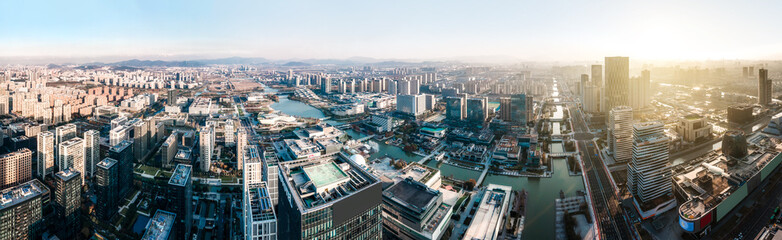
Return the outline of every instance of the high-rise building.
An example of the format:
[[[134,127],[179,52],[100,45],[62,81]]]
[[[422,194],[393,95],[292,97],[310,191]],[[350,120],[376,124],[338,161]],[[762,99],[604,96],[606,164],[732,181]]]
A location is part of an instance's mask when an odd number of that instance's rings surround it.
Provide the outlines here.
[[[167,191],[167,198],[169,202],[170,209],[179,216],[183,216],[177,221],[177,225],[181,225],[185,227],[180,229],[178,236],[184,236],[186,240],[190,234],[189,231],[192,225],[192,180],[191,176],[192,170],[192,166],[185,164],[178,164],[174,170],[170,179],[169,179]]]
[[[417,79],[413,79],[410,81],[409,88],[410,94],[415,95],[421,94],[420,93],[420,80],[416,78]]]
[[[602,65],[591,65],[591,78],[592,84],[599,87],[603,87],[603,72]]]
[[[55,135],[50,131],[39,132],[37,139],[37,175],[43,179],[43,176],[47,175],[53,172],[55,168]]]
[[[72,124],[67,124],[56,128],[56,146],[59,146],[59,144],[73,138],[77,137],[77,129],[76,125]]]
[[[214,149],[215,139],[215,133],[213,125],[208,125],[201,128],[199,132],[199,139],[200,159],[201,157],[200,166],[200,170],[203,172],[209,172],[211,168],[211,162]]]
[[[41,239],[41,234],[44,230],[43,221],[43,204],[49,197],[49,189],[37,179],[36,179],[2,190],[2,203],[0,206],[0,235],[2,239]]]
[[[267,189],[269,193],[272,203],[275,208],[278,206],[278,196],[279,192],[278,187],[280,170],[278,166],[278,158],[276,153],[272,151],[265,151],[263,157],[264,171],[263,180],[267,185]]]
[[[242,169],[243,171],[243,162],[241,158],[244,156],[244,152],[246,147],[248,143],[247,137],[248,134],[245,129],[241,128],[237,133],[237,155],[236,153],[237,159],[237,169],[241,171]],[[250,131],[254,131],[251,128]]]
[[[177,219],[177,214],[175,213],[162,210],[158,209],[148,223],[144,234],[141,239],[150,240],[181,239],[176,237],[177,233],[181,231],[183,227],[178,226],[180,220]]]
[[[118,144],[111,147],[108,152],[109,158],[117,160],[118,176],[118,182],[119,196],[122,197],[126,195],[131,190],[133,177],[133,160],[132,141],[124,140]]]
[[[142,161],[147,152],[147,148],[149,145],[149,127],[148,123],[140,119],[133,119],[136,120],[133,124],[133,143],[134,157],[138,162]]]
[[[328,77],[324,77],[321,83],[321,91],[326,94],[329,94],[331,91],[331,79]]]
[[[664,132],[664,125],[660,122],[647,122],[633,125],[633,147],[632,161],[628,166],[628,189],[635,199],[642,203],[647,203],[659,197],[670,197],[672,190],[672,185],[669,160],[668,139]]]
[[[73,239],[81,228],[80,214],[82,177],[80,173],[71,169],[66,169],[54,174],[54,191],[53,201],[57,214],[57,216],[61,221],[56,225],[61,228],[58,236],[67,239]]]
[[[651,100],[650,79],[650,74],[648,70],[643,70],[641,77],[634,77],[630,79],[630,95],[629,93],[630,101],[630,107],[635,110],[639,110],[643,109],[647,107]]]
[[[411,95],[411,85],[409,80],[403,79],[405,80],[399,80],[397,83],[397,88],[398,94],[403,95]]]
[[[178,97],[177,95],[177,91],[175,90],[170,90],[168,91],[167,100],[167,105],[170,106],[176,106],[176,102]]]
[[[475,98],[468,98],[466,101],[466,106],[465,110],[466,110],[465,118],[469,121],[475,123],[482,124],[488,117],[488,99],[485,97],[477,97]]]
[[[605,106],[608,111],[618,106],[627,106],[630,104],[629,99],[629,57],[606,57],[605,60]]]
[[[381,239],[382,233],[382,216],[381,212],[382,192],[381,182],[357,163],[340,159],[334,159],[323,162],[313,162],[297,163],[281,162],[280,167],[280,199],[277,213],[279,239],[319,239],[323,238],[338,239]]]
[[[464,119],[466,110],[466,102],[465,98],[461,97],[448,97],[445,99],[446,103],[446,119],[454,121],[459,121]]]
[[[618,106],[611,110],[609,116],[608,135],[609,151],[617,162],[626,162],[632,159],[633,123],[633,117],[632,108],[625,106]]]
[[[503,121],[516,123],[519,124],[525,124],[532,120],[533,98],[524,94],[516,94],[508,98],[500,98],[500,117]]]
[[[26,148],[23,148],[18,151],[0,155],[0,187],[4,189],[10,187],[15,186],[21,183],[26,182],[32,179],[32,151]]]
[[[396,81],[394,80],[389,80],[388,82],[387,80],[387,84],[386,88],[389,94],[392,95],[397,95],[398,93],[398,85]]]
[[[169,169],[173,167],[172,163],[175,156],[177,154],[180,136],[178,131],[174,131],[171,135],[169,135],[163,143],[160,148],[160,156],[161,166],[164,168]]]
[[[61,171],[67,169],[72,168],[76,171],[80,172],[84,172],[85,168],[84,147],[84,140],[81,138],[73,138],[59,144],[58,153],[59,157],[58,158],[59,161],[58,166]],[[84,183],[84,175],[79,176],[82,178],[81,183]]]
[[[119,199],[118,181],[119,175],[117,163],[119,161],[109,158],[105,158],[97,164],[95,175],[95,195],[97,199],[95,211],[98,218],[103,221],[107,221],[117,212]]]
[[[244,166],[245,170],[243,172],[243,183],[248,184],[254,184],[263,182],[263,178],[266,174],[262,158],[261,152],[256,145],[251,145],[246,147],[245,148],[243,158]]]
[[[277,219],[265,182],[258,183],[250,184],[244,188],[243,195],[243,205],[242,203],[244,234],[246,240],[258,240],[262,239],[277,240]]]
[[[84,133],[84,157],[86,166],[86,171],[85,175],[91,178],[94,176],[95,170],[97,164],[100,160],[100,139],[99,132],[95,130],[89,130]]]
[[[397,100],[396,105],[397,111],[408,114],[413,116],[417,116],[423,114],[426,110],[426,98],[422,95],[397,95]]]
[[[758,74],[758,103],[763,106],[767,106],[771,103],[772,99],[773,89],[772,84],[772,80],[768,79],[768,70],[761,68]]]
[[[585,87],[589,85],[590,85],[589,79],[589,75],[585,74],[581,74],[581,79],[579,83],[578,89],[578,93],[581,97],[582,106],[584,103]]]

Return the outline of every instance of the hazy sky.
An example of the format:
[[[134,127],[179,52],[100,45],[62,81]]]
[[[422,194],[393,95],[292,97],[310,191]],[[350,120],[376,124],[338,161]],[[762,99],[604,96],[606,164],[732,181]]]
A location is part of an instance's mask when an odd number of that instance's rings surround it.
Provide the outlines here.
[[[147,1],[25,1],[0,1],[0,57],[45,57],[74,58],[120,56],[162,59],[239,56],[278,59],[301,58],[346,58],[358,56],[380,58],[415,59],[443,59],[493,56],[523,60],[601,60],[604,56],[621,55],[644,59],[730,59],[741,58],[782,59],[782,1],[449,1]]]

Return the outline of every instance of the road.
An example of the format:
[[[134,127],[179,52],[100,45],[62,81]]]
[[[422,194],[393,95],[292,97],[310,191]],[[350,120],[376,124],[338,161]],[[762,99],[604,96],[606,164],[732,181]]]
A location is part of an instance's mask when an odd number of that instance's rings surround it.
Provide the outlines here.
[[[620,206],[620,202],[613,188],[608,174],[603,166],[602,161],[598,155],[598,150],[588,129],[582,114],[575,104],[568,104],[572,123],[574,127],[575,136],[578,148],[582,157],[589,188],[591,195],[600,236],[600,239],[634,239],[636,236],[635,231],[632,226],[628,221],[623,210]]]

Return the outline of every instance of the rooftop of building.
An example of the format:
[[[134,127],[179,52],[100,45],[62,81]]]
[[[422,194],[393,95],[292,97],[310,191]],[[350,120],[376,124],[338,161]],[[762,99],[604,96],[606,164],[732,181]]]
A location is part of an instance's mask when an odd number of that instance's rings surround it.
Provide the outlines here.
[[[261,153],[258,148],[258,147],[254,145],[251,145],[246,147],[244,152],[245,154],[244,158],[244,162],[248,164],[251,163],[260,163],[262,162]]]
[[[335,165],[337,164],[333,162],[305,167],[302,169],[306,175],[312,182],[318,190],[332,184],[346,181],[348,178],[347,174],[342,171],[339,166]]]
[[[175,157],[177,159],[190,159],[191,157],[192,152],[191,150],[186,148],[181,148],[183,149],[178,149],[176,154]]]
[[[436,199],[439,195],[439,191],[429,188],[425,185],[412,179],[405,179],[405,180],[398,182],[384,190],[383,196],[395,202],[400,205],[404,206],[419,214],[425,212],[427,208],[435,207]]]
[[[260,221],[271,220],[276,218],[272,203],[267,189],[264,182],[257,184],[253,184],[253,186],[249,186],[247,192],[249,201],[248,202],[250,210],[247,214],[251,214],[251,217],[254,222]]]
[[[379,180],[374,176],[367,172],[361,167],[352,162],[338,158],[324,161],[315,161],[300,163],[288,163],[284,162],[280,164],[280,180],[287,182],[284,186],[288,186],[288,191],[292,193],[293,199],[300,208],[302,212],[327,206],[334,202],[352,195],[357,192],[364,190],[374,184],[379,184]]]
[[[111,147],[110,150],[111,151],[117,152],[121,152],[132,145],[132,141],[127,140],[123,140],[116,145]]]
[[[689,115],[685,115],[683,118],[687,120],[698,120],[703,118],[703,117],[697,114],[687,114]]]
[[[97,162],[97,167],[107,169],[109,169],[117,163],[118,161],[114,159],[110,158],[105,158],[98,163]]]
[[[154,215],[149,221],[147,225],[145,235],[140,239],[145,240],[164,240],[168,239],[173,227],[175,223],[176,214],[174,213],[162,210],[157,210]]]
[[[690,219],[697,219],[716,207],[724,200],[751,178],[760,172],[771,163],[773,159],[781,157],[782,145],[774,149],[760,148],[755,145],[750,145],[750,152],[748,156],[738,160],[732,160],[724,156],[721,151],[716,151],[691,161],[689,165],[676,167],[673,178],[676,184],[687,196],[690,200],[680,205],[679,212],[682,217]]]
[[[416,162],[412,162],[402,169],[395,169],[393,165],[389,164],[391,158],[381,158],[370,162],[369,164],[373,171],[378,174],[397,182],[401,181],[408,178],[424,183],[428,182],[429,180],[440,172],[439,170]]]
[[[0,158],[14,157],[14,156],[31,153],[33,152],[30,149],[26,148],[22,148],[17,151],[13,152],[11,152],[6,154],[0,155]]]
[[[285,139],[284,142],[288,149],[297,155],[301,156],[319,152],[319,150],[316,145],[312,142],[308,140],[304,139]]]
[[[181,186],[185,186],[189,180],[191,176],[190,177],[191,174],[192,166],[185,164],[177,164],[168,183],[171,185]]]
[[[512,189],[508,186],[490,184],[482,194],[479,205],[471,223],[465,233],[464,239],[492,239],[498,237],[499,232],[495,231],[497,225],[502,224],[505,211],[509,204]]]
[[[46,186],[37,179],[33,179],[33,180],[2,190],[2,199],[0,199],[0,210],[7,208],[26,201],[40,195],[45,195],[49,190]]]
[[[68,181],[80,175],[81,174],[77,171],[72,170],[74,169],[65,169],[54,174],[56,178],[57,178],[63,181]]]
[[[71,147],[69,146],[79,145],[83,144],[83,139],[78,137],[75,137],[61,143],[60,142],[60,146]]]

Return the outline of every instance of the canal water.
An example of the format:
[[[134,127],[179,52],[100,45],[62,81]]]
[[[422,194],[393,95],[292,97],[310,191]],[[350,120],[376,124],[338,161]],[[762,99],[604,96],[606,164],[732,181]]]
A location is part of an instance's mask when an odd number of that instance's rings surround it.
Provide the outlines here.
[[[527,218],[523,235],[525,239],[554,239],[554,225],[555,215],[554,202],[561,190],[568,196],[574,196],[575,192],[584,190],[584,185],[581,176],[569,176],[565,160],[556,158],[553,163],[553,176],[549,178],[536,178],[514,177],[499,175],[488,175],[482,185],[497,184],[510,186],[515,190],[524,190],[528,192],[527,205]],[[289,115],[302,117],[321,118],[326,116],[318,109],[298,101],[291,100],[284,96],[280,96],[279,102],[272,104],[271,108]],[[369,160],[385,156],[397,159],[403,159],[408,162],[419,161],[423,157],[413,154],[404,152],[401,148],[378,141],[378,152],[371,155]],[[442,164],[439,168],[442,176],[446,176],[462,180],[479,179],[481,172],[462,168],[446,164]],[[360,138],[367,135],[348,129],[347,134],[354,138]],[[429,161],[426,165],[437,168],[437,161]],[[271,88],[265,88],[267,92],[277,92]],[[336,123],[340,122],[330,121]]]

